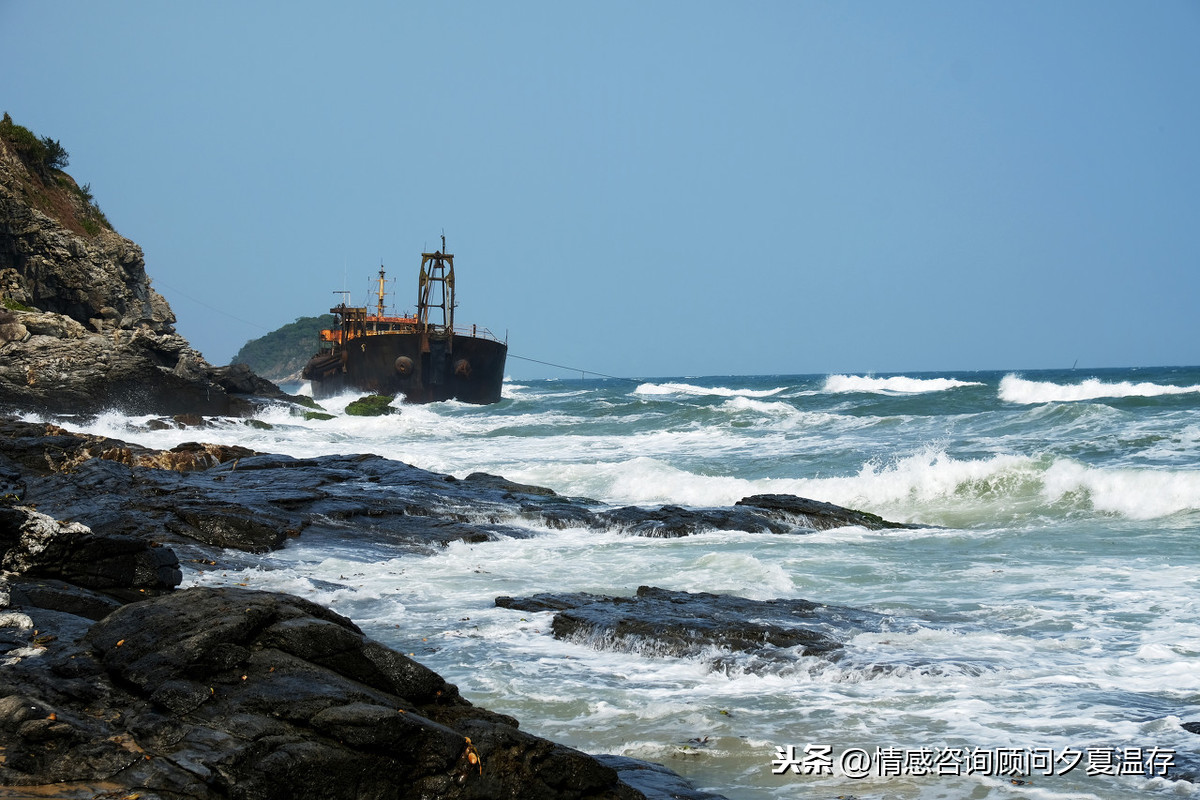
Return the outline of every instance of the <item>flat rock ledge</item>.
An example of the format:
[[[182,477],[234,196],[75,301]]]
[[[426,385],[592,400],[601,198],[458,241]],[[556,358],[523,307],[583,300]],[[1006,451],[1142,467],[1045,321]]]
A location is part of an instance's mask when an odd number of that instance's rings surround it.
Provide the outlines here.
[[[800,659],[811,655],[832,661],[840,658],[845,641],[857,632],[882,629],[884,616],[852,608],[821,604],[801,599],[754,600],[731,595],[677,591],[641,585],[634,596],[606,596],[587,593],[545,593],[522,598],[500,596],[494,601],[498,607],[530,612],[554,611],[551,631],[556,638],[595,647],[655,656],[706,658],[715,669],[736,668],[752,672],[770,671],[793,665]]]
[[[589,499],[560,496],[548,489],[516,483],[480,472],[459,479],[372,455],[336,455],[305,459],[258,453],[240,447],[187,443],[165,452],[109,438],[71,433],[57,426],[0,417],[0,494],[10,494],[61,520],[84,522],[96,534],[132,536],[186,549],[198,545],[258,553],[277,549],[296,536],[346,538],[401,549],[437,549],[455,541],[473,542],[535,535],[536,528],[580,528],[652,537],[680,537],[725,529],[787,535],[847,526],[881,529],[916,527],[887,521],[867,513],[787,495],[762,495],[746,498],[729,508],[635,507],[608,509]]]

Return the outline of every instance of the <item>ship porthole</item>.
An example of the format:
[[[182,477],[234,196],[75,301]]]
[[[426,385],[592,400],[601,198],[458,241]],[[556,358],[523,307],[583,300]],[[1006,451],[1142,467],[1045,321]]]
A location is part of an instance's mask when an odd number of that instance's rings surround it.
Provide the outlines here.
[[[402,377],[406,377],[412,373],[413,369],[413,360],[406,356],[400,356],[395,360],[394,365],[395,371]]]
[[[454,371],[455,375],[461,378],[469,378],[471,374],[471,364],[465,359],[458,359],[454,365]]]

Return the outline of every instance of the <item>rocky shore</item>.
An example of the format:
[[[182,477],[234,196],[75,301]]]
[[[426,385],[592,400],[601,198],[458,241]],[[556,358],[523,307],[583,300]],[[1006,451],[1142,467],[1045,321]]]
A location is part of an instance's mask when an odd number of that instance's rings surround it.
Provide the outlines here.
[[[460,480],[368,454],[299,459],[228,447],[186,443],[168,452],[10,418],[0,419],[0,735],[0,785],[72,798],[135,792],[140,798],[517,797],[572,798],[705,797],[664,768],[624,758],[594,757],[524,733],[514,719],[473,706],[451,684],[415,661],[367,638],[350,620],[301,598],[245,588],[178,588],[188,570],[241,567],[296,537],[350,540],[378,549],[431,551],[452,542],[531,535],[529,525],[621,530],[644,536],[680,536],[733,525],[765,535],[797,535],[840,524],[890,525],[846,509],[787,496],[759,496],[727,509],[603,508],[593,502],[479,473]],[[836,658],[844,630],[871,625],[869,613],[799,601],[761,602],[643,587],[635,598],[556,596],[495,600],[513,609],[557,609],[554,636],[606,635],[650,645],[660,655],[684,655],[710,645],[776,659],[786,651]]]

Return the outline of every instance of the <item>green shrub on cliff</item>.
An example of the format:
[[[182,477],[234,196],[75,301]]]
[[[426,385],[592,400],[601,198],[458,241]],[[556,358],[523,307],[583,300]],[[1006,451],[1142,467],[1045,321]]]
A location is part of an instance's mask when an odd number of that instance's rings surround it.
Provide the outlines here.
[[[41,139],[44,149],[44,153],[42,157],[42,161],[43,165],[50,169],[57,170],[64,170],[69,164],[69,155],[58,140],[54,140],[47,136]]]
[[[5,112],[0,123],[0,135],[18,154],[27,164],[44,172],[51,170],[64,170],[69,163],[69,155],[60,142],[47,136],[39,138],[28,129],[13,122],[9,113]]]
[[[60,142],[48,136],[39,138],[29,129],[15,123],[6,111],[0,121],[0,140],[26,167],[28,174],[17,187],[28,203],[75,232],[95,236],[103,229],[113,230],[113,226],[95,203],[90,184],[79,187],[72,177],[63,171],[69,165],[69,154]]]

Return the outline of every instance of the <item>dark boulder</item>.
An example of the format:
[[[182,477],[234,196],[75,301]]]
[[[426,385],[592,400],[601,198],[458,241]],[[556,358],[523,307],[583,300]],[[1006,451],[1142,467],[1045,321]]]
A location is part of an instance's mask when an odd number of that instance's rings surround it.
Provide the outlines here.
[[[79,523],[66,523],[24,507],[0,508],[0,569],[30,578],[60,579],[81,588],[98,591],[130,599],[173,589],[183,580],[174,551],[134,537],[98,535]]]
[[[657,509],[649,509],[638,507],[625,507],[602,512],[597,515],[598,520],[607,527],[642,536],[672,538],[719,530],[729,531],[734,530],[756,533],[783,533],[792,531],[795,527],[774,520],[749,510],[737,509],[690,509],[668,504]]]
[[[670,798],[670,800],[727,800],[721,795],[696,789],[690,782],[662,765],[623,756],[609,755],[597,755],[597,760],[609,767],[617,770],[621,780],[652,798]]]
[[[755,670],[791,663],[804,656],[837,657],[845,639],[857,631],[879,629],[882,616],[850,608],[825,605],[799,599],[754,600],[728,595],[681,592],[642,585],[634,597],[602,596],[585,593],[551,593],[522,598],[497,597],[496,606],[532,612],[555,611],[551,629],[556,638],[586,643],[596,647],[663,656],[705,657],[720,665],[728,664],[727,653],[739,653],[751,657],[740,662],[743,668]]]
[[[617,772],[587,755],[522,732],[512,718],[472,706],[450,685],[424,666],[363,636],[349,620],[298,597],[226,587],[185,590],[121,607],[90,627],[81,640],[68,635],[8,650],[8,664],[0,674],[0,731],[7,757],[0,765],[0,783],[40,794],[57,782],[142,792],[142,797],[203,798],[606,798],[632,800],[643,795],[618,781]],[[44,610],[24,609],[49,620]]]
[[[755,512],[771,519],[797,526],[819,530],[856,526],[870,530],[889,529],[915,529],[923,526],[888,521],[877,515],[792,495],[766,494],[751,496],[738,501],[735,505]]]

